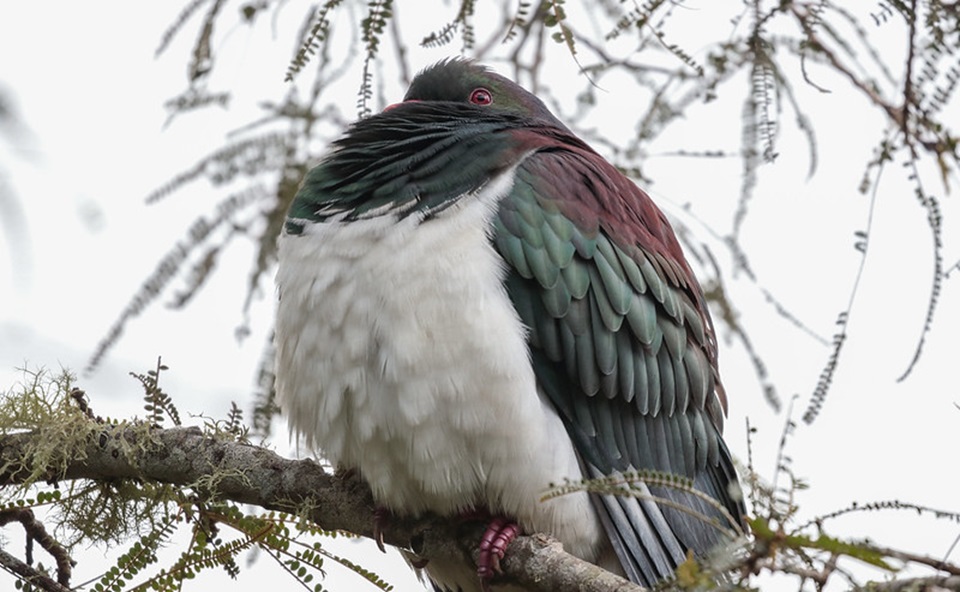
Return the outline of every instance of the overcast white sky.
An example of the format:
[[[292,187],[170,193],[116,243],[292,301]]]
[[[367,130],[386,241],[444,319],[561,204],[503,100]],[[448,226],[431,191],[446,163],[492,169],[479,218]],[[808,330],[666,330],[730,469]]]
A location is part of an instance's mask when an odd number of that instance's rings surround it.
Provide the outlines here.
[[[180,9],[176,2],[159,6],[107,0],[81,3],[17,3],[0,14],[0,82],[22,117],[23,132],[0,140],[0,174],[18,198],[28,225],[16,242],[0,241],[0,390],[17,380],[16,366],[82,369],[94,347],[159,258],[182,234],[196,215],[208,213],[222,196],[203,182],[148,208],[141,198],[221,143],[226,132],[247,120],[240,100],[230,112],[214,109],[175,121],[166,129],[163,102],[182,89],[192,31],[159,60],[152,58],[162,32]],[[922,325],[933,265],[924,211],[917,207],[900,166],[891,166],[878,197],[868,261],[833,391],[817,424],[798,428],[789,449],[795,471],[812,485],[799,500],[807,517],[857,502],[895,499],[958,511],[960,483],[955,461],[960,445],[960,414],[956,372],[960,293],[956,278],[947,281],[922,360],[906,382],[895,382],[909,362]],[[819,124],[820,171],[814,181],[806,182],[807,154],[798,134],[786,125],[776,165],[765,168],[744,231],[744,244],[763,283],[820,336],[831,337],[834,319],[846,304],[859,259],[852,234],[866,225],[867,199],[855,191],[877,137],[879,117],[837,79],[824,77],[836,92],[827,96],[799,88]],[[237,240],[222,261],[222,271],[185,312],[155,306],[134,322],[98,373],[80,380],[99,412],[119,417],[142,413],[140,394],[128,371],[146,371],[160,354],[171,368],[164,381],[182,412],[222,417],[232,399],[247,408],[260,350],[271,322],[273,294],[268,284],[249,319],[252,336],[238,343],[233,332],[242,321],[245,275],[255,253]],[[783,398],[798,394],[797,408],[803,409],[830,350],[778,317],[748,281],[730,286]],[[683,204],[724,232],[739,191],[740,162],[736,160],[696,160],[661,157],[649,160],[644,171],[656,181],[650,193],[675,214]],[[754,460],[763,475],[770,478],[783,418],[765,405],[741,347],[725,344],[721,365],[731,404],[726,436],[735,455],[746,460],[745,416],[760,430],[754,440]],[[273,41],[268,27],[235,27],[219,43],[234,56],[220,73],[223,88],[241,88],[237,96],[281,97],[290,44],[280,33]],[[832,523],[832,535],[868,536],[881,543],[942,557],[960,528],[904,513],[856,517]],[[714,112],[695,111],[664,138],[662,149],[737,149],[739,138],[739,97],[732,91]],[[931,175],[926,187],[943,198],[946,264],[960,260],[956,232],[960,209]],[[606,115],[631,109],[631,98],[611,89],[598,95]],[[414,53],[417,69],[449,54],[452,48]],[[566,63],[547,84],[559,89],[576,72]],[[416,589],[404,570],[391,568],[399,590]],[[77,567],[76,584],[97,573],[86,561]],[[263,579],[241,579],[236,590],[260,589]],[[283,32],[300,18],[299,8],[277,27]],[[348,95],[342,110],[352,114],[353,95]],[[279,436],[274,445],[287,452],[286,437]],[[611,134],[626,128],[610,120]]]

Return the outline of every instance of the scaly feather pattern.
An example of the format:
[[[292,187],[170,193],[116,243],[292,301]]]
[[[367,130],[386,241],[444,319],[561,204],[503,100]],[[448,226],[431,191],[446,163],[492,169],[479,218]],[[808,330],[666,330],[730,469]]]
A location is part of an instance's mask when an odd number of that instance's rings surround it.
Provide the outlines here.
[[[713,329],[701,291],[663,214],[655,207],[650,198],[594,152],[558,137],[552,139],[519,165],[513,190],[502,200],[496,223],[495,243],[512,270],[507,279],[509,293],[530,333],[529,340],[538,380],[563,419],[590,476],[600,476],[641,469],[667,472],[691,478],[697,488],[719,501],[735,517],[743,513],[734,470],[721,435],[726,400],[719,387]],[[604,496],[597,503],[625,569],[633,579],[649,585],[670,574],[689,549],[700,555],[722,539],[717,529],[684,513],[631,498]],[[651,487],[651,493],[725,522],[717,510],[695,496],[671,488]]]

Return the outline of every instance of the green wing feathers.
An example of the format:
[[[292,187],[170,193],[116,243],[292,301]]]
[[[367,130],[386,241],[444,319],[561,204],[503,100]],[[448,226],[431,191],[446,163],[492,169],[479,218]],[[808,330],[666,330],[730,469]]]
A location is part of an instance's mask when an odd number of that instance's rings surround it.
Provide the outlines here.
[[[612,188],[623,191],[592,166],[587,155],[557,151],[535,154],[518,167],[513,191],[501,202],[494,233],[495,245],[509,266],[507,288],[529,333],[530,351],[543,389],[564,419],[582,457],[606,474],[613,470],[648,469],[670,472],[691,478],[723,462],[721,437],[723,410],[717,387],[715,346],[700,290],[685,264],[678,264],[669,244],[656,240],[665,222],[658,216],[652,229],[630,227],[645,224],[642,207],[620,211],[606,202],[650,199],[631,183],[627,189],[639,195],[604,196]]]

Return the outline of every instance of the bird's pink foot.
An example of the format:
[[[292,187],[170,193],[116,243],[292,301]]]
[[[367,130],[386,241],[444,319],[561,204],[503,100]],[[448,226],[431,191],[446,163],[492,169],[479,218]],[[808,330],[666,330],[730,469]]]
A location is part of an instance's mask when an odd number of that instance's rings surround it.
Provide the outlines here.
[[[500,560],[504,557],[507,546],[520,532],[520,527],[514,522],[502,517],[496,517],[488,525],[481,539],[478,563],[478,575],[484,590],[488,589],[490,580],[497,574],[503,573],[500,567]]]
[[[383,538],[384,532],[390,521],[391,514],[388,509],[381,507],[377,507],[374,511],[374,518],[373,531],[374,539],[381,552],[386,552]]]

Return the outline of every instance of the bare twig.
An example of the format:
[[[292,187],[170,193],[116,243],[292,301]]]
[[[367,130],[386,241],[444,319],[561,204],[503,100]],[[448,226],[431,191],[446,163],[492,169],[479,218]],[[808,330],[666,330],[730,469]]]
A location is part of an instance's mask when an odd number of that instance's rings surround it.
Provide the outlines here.
[[[890,118],[898,127],[903,128],[905,118],[903,109],[894,106],[883,98],[876,90],[867,84],[841,62],[838,56],[825,45],[810,25],[808,11],[796,3],[791,3],[789,10],[797,19],[807,38],[809,46],[816,49],[816,51],[824,56],[835,70],[846,77],[851,83],[856,88],[869,98],[874,104],[884,110]]]
[[[910,121],[910,107],[914,104],[912,83],[913,79],[913,65],[917,40],[916,37],[916,22],[917,18],[916,7],[916,0],[912,0],[909,16],[909,29],[908,52],[905,67],[903,98],[901,129],[906,143],[915,159],[917,157],[909,127]]]
[[[960,566],[949,563],[937,558],[908,552],[886,547],[867,544],[863,545],[870,550],[885,556],[900,560],[906,562],[922,564],[935,569],[948,573],[953,576],[960,576]]]

